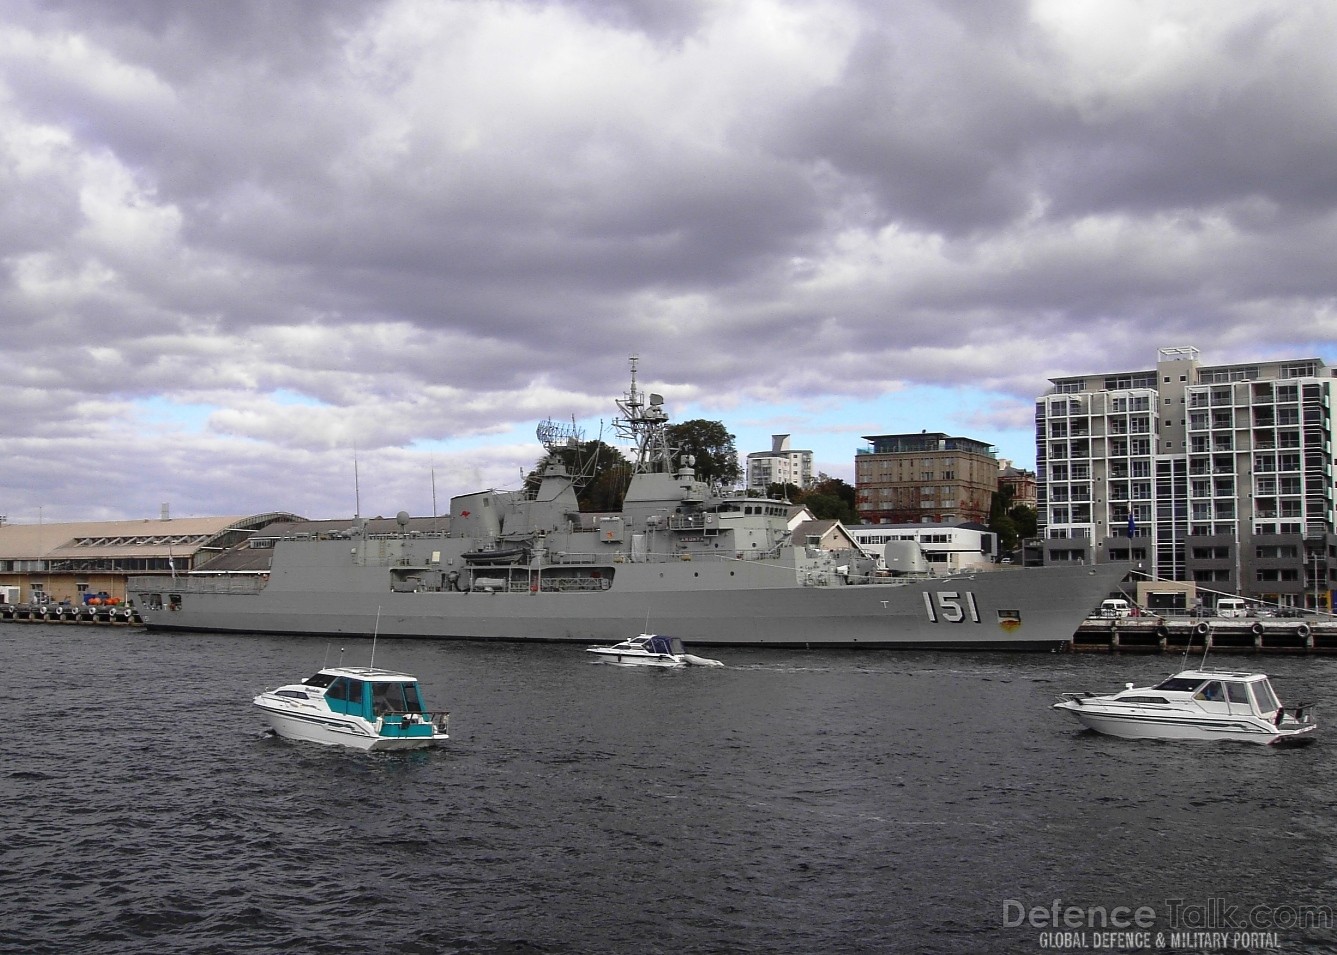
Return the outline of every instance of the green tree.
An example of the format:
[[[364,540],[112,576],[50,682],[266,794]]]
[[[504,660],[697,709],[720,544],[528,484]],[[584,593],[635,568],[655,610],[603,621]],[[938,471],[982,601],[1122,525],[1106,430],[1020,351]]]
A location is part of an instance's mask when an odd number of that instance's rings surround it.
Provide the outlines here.
[[[988,529],[997,535],[999,552],[1006,553],[1013,551],[1019,545],[1020,539],[1015,522],[1007,514],[991,519]]]
[[[1025,504],[1018,504],[1009,509],[1007,515],[1013,522],[1016,527],[1019,539],[1025,539],[1035,537],[1038,531],[1038,514],[1035,508]]]
[[[1005,484],[992,494],[991,498],[989,518],[987,526],[997,536],[999,552],[1005,553],[1015,549],[1019,543],[1015,525],[1007,516],[1007,511],[1012,505],[1015,489]]]
[[[830,477],[824,474],[819,474],[817,482],[803,497],[802,503],[817,519],[836,519],[849,526],[861,523],[855,504],[856,493],[854,488],[841,479]]]
[[[838,520],[847,525],[858,524],[861,520],[857,512],[855,488],[843,480],[819,472],[817,479],[810,488],[803,490],[792,484],[775,483],[768,486],[768,496],[805,506],[816,519]]]
[[[801,502],[804,496],[804,491],[793,483],[771,483],[766,490],[766,496],[778,500],[782,500],[797,504]]]
[[[563,463],[576,479],[577,497],[581,512],[596,512],[615,511],[621,508],[632,471],[631,464],[619,449],[598,440],[591,440],[556,449],[541,458],[526,478],[526,486],[531,492],[537,489],[546,466],[553,460]]]
[[[577,494],[581,512],[605,512],[621,510],[632,473],[632,464],[624,458],[601,469],[589,483],[578,489]]]
[[[1000,552],[1005,553],[1016,549],[1024,539],[1035,536],[1038,524],[1038,516],[1035,509],[1027,505],[1014,503],[1014,489],[1010,486],[1003,486],[992,496],[988,528],[997,535]]]
[[[834,496],[838,498],[848,507],[851,512],[856,512],[857,493],[855,488],[842,479],[832,477],[820,471],[811,491],[815,493]]]
[[[744,473],[739,464],[734,435],[728,432],[721,422],[701,419],[694,419],[666,427],[666,433],[670,446],[678,450],[678,462],[682,463],[684,455],[690,455],[695,459],[694,468],[698,479],[728,486],[736,485]]]

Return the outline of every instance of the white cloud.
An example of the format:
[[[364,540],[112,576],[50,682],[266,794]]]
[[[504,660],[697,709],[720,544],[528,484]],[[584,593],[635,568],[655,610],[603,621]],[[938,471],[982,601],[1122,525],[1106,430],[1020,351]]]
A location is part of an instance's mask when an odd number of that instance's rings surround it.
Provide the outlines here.
[[[166,494],[179,514],[289,509],[322,517],[349,512],[353,446],[383,491],[378,511],[420,510],[429,457],[452,492],[509,481],[538,457],[538,445],[518,443],[540,418],[609,419],[632,353],[673,410],[704,409],[764,448],[777,428],[849,478],[859,434],[942,425],[941,418],[1007,436],[1003,455],[1027,461],[1026,416],[1051,375],[1149,365],[1159,344],[1199,344],[1207,361],[1320,353],[1333,342],[1337,180],[1329,173],[1337,126],[1331,5],[1309,2],[1076,4],[747,0],[730,4],[353,2],[120,5],[73,1],[14,5],[0,44],[0,295],[8,367],[0,401],[15,453],[0,470],[10,519],[58,502],[74,517],[153,514]]]

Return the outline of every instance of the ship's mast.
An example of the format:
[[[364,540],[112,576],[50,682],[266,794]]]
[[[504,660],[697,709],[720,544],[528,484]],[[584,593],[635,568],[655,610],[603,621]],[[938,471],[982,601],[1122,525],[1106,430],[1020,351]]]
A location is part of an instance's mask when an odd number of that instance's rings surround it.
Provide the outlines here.
[[[663,397],[655,393],[647,394],[639,390],[636,377],[638,357],[633,354],[630,358],[631,370],[631,385],[623,398],[616,401],[622,416],[614,419],[613,425],[624,439],[635,445],[637,454],[633,473],[672,472],[674,451],[668,446],[667,431],[668,416],[663,409]]]

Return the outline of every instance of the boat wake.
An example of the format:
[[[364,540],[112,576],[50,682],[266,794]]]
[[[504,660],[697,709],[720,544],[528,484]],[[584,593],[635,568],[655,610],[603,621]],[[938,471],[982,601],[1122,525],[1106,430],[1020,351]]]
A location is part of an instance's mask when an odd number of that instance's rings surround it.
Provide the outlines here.
[[[693,654],[681,654],[683,661],[689,665],[713,667],[724,667],[722,661],[700,657]]]

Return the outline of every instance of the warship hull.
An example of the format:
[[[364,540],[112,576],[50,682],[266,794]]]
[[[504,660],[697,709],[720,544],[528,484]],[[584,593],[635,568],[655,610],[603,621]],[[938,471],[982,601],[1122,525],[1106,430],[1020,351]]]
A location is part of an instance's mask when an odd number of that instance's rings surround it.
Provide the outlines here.
[[[970,575],[846,583],[797,583],[794,568],[777,561],[686,561],[616,565],[574,576],[519,567],[507,576],[474,577],[469,590],[403,587],[410,564],[399,563],[398,590],[392,583],[392,568],[348,566],[349,547],[331,543],[292,543],[290,556],[281,545],[269,579],[213,577],[139,578],[136,586],[138,611],[149,630],[222,631],[299,635],[371,635],[441,639],[566,641],[580,643],[618,640],[648,627],[700,646],[748,646],[906,648],[1055,648],[1070,644],[1080,623],[1127,573],[1127,566],[1107,565],[995,570]],[[310,560],[322,546],[331,560]]]

